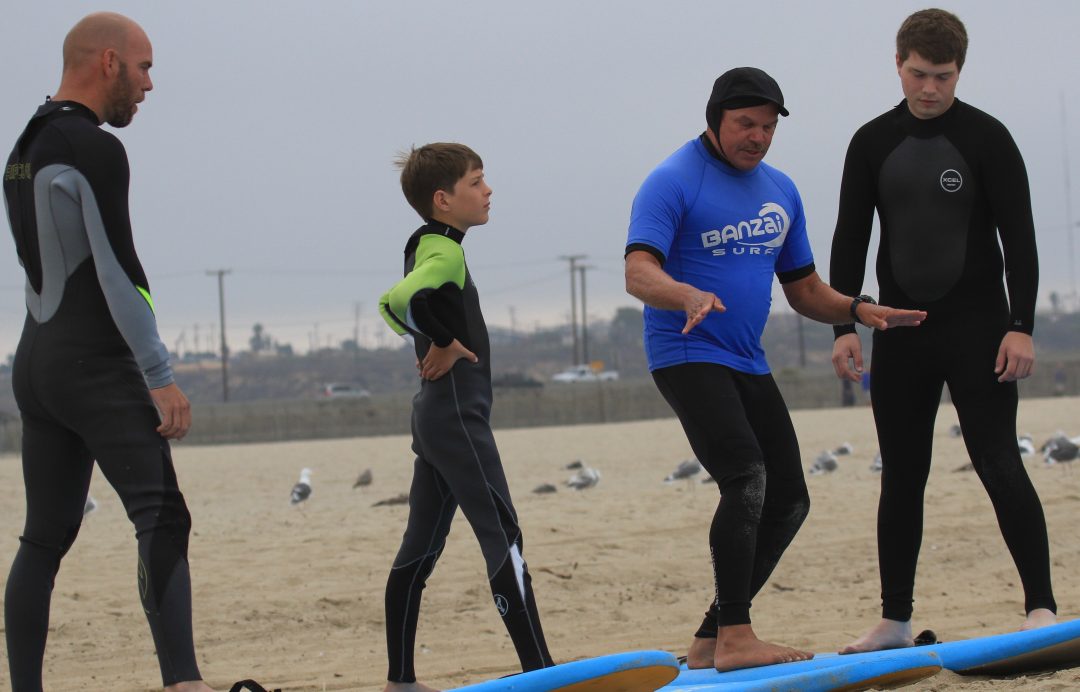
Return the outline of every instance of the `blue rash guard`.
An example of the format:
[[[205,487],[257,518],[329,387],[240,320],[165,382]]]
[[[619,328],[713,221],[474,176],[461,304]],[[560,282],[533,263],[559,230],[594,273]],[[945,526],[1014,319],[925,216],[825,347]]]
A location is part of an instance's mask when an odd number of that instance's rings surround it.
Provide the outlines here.
[[[807,235],[802,202],[794,183],[783,173],[762,162],[750,171],[740,171],[714,157],[700,138],[688,142],[657,167],[643,183],[633,203],[626,251],[645,250],[657,257],[666,272],[676,280],[716,294],[727,308],[727,312],[711,314],[687,335],[681,333],[686,321],[685,312],[644,307],[645,347],[650,371],[673,365],[695,362],[717,363],[748,374],[767,374],[769,369],[760,340],[770,310],[773,273],[784,283],[804,278],[815,270]]]

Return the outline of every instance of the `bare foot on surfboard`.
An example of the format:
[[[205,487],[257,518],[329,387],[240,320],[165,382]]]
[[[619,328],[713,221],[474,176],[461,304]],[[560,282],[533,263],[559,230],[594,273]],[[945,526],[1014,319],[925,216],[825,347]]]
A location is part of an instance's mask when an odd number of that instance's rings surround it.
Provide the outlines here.
[[[763,641],[757,638],[749,624],[719,627],[714,656],[714,668],[721,672],[731,670],[813,659],[813,653],[799,650]]]
[[[1031,610],[1019,631],[1026,631],[1056,624],[1057,620],[1056,615],[1048,609],[1042,608]]]
[[[695,637],[692,642],[687,654],[686,662],[688,669],[705,669],[714,667],[714,660],[716,648],[716,639]]]
[[[406,683],[388,682],[383,692],[438,692],[440,691],[418,682]]]
[[[847,654],[892,649],[911,647],[914,643],[910,621],[902,622],[883,618],[878,624],[861,637],[839,651],[840,654]]]

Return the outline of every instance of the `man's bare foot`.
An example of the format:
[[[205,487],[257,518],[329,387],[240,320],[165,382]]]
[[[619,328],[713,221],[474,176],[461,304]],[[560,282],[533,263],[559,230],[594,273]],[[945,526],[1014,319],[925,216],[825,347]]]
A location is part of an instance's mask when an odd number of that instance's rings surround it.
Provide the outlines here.
[[[692,642],[688,651],[687,658],[687,665],[688,669],[704,669],[713,667],[716,648],[716,638],[707,638],[695,637]]]
[[[440,691],[418,682],[406,683],[392,682],[388,682],[383,692],[438,692]]]
[[[1020,631],[1025,631],[1056,624],[1057,621],[1056,614],[1048,609],[1040,608],[1031,611],[1028,615]]]
[[[198,681],[189,681],[177,683],[164,688],[166,692],[214,692],[213,688],[209,687],[206,683],[200,680]]]
[[[789,662],[813,659],[812,653],[762,641],[757,638],[750,625],[719,626],[714,655],[714,666],[717,671],[724,671]]]
[[[904,622],[882,618],[880,622],[860,638],[840,650],[839,654],[847,654],[910,647],[914,645],[910,619]]]

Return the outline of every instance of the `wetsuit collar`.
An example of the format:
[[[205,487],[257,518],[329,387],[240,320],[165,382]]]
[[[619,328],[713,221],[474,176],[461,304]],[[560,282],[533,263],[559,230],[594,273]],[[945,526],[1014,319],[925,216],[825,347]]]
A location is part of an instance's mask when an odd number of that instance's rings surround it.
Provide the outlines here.
[[[74,101],[67,100],[55,101],[47,97],[45,103],[40,106],[35,113],[34,118],[45,117],[57,113],[63,113],[83,116],[90,120],[96,125],[101,124],[95,112],[84,104]]]
[[[907,104],[906,100],[902,100],[897,106],[901,113],[901,122],[907,131],[916,136],[935,136],[940,133],[942,127],[952,122],[955,118],[957,113],[962,107],[959,99],[955,98],[949,109],[940,115],[930,119],[921,119],[914,116]]]
[[[460,245],[465,236],[464,232],[458,230],[447,224],[431,220],[428,220],[426,224],[415,231],[406,243],[404,254],[406,259],[415,252],[421,238],[426,235],[439,235],[448,238],[452,240]]]
[[[433,220],[429,220],[427,224],[419,230],[418,235],[441,235],[461,244],[466,234],[447,224]]]

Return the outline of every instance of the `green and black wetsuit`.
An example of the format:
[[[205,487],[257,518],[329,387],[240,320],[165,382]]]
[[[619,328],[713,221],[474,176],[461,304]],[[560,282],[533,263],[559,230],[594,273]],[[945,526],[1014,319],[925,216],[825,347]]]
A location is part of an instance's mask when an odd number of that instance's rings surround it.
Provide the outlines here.
[[[161,421],[148,391],[173,382],[167,352],[158,335],[148,284],[134,248],[128,212],[129,165],[121,141],[100,128],[95,113],[78,102],[48,102],[41,106],[22,133],[6,165],[3,182],[5,201],[20,263],[25,270],[27,317],[14,362],[13,385],[23,424],[22,459],[27,501],[26,523],[5,590],[6,637],[13,690],[40,690],[52,587],[61,561],[78,533],[95,460],[118,494],[137,532],[139,592],[155,643],[164,685],[200,679],[192,644],[190,584],[187,557],[190,516],[177,485],[168,442],[155,431]]]
[[[415,460],[407,528],[388,580],[385,600],[389,667],[388,680],[399,682],[414,682],[413,650],[422,590],[442,550],[458,505],[473,529],[483,553],[495,604],[510,635],[524,671],[552,665],[533,596],[530,577],[522,556],[523,540],[490,424],[492,397],[488,333],[480,308],[477,292],[467,268],[461,243],[465,234],[449,226],[432,222],[418,229],[405,245],[405,277],[380,299],[380,311],[387,323],[400,335],[413,338],[417,359],[423,359],[432,343],[443,348],[456,339],[478,357],[476,364],[461,358],[445,376],[433,381],[423,380],[413,402],[412,427]]]

